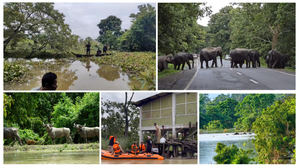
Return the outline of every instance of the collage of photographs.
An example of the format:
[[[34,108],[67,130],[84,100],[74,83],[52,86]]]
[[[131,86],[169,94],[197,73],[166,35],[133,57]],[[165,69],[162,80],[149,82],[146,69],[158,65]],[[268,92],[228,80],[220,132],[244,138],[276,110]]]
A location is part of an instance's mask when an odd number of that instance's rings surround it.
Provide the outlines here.
[[[162,2],[156,1],[138,2],[3,2],[3,56],[2,61],[3,67],[2,112],[3,137],[2,160],[4,165],[20,166],[24,164],[62,165],[85,164],[110,166],[135,164],[144,165],[185,164],[193,166],[224,164],[296,164],[296,34],[296,2],[235,2],[214,0],[205,2]]]

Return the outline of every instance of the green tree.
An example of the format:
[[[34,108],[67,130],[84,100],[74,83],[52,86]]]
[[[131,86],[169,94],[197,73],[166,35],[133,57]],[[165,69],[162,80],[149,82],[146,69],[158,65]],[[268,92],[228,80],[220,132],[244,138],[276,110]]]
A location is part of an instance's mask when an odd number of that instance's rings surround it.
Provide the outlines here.
[[[268,164],[274,164],[283,163],[283,159],[289,159],[292,155],[295,148],[296,126],[296,108],[295,106],[296,102],[295,95],[293,96],[281,101],[277,101],[269,107],[263,110],[261,116],[257,118],[253,125],[253,129],[256,135],[253,141],[254,144],[259,156],[258,157],[259,163]]]
[[[159,3],[158,6],[158,48],[160,54],[174,54],[181,51],[190,52],[194,52],[198,50],[198,46],[204,43],[205,32],[201,29],[202,27],[197,24],[197,19],[204,16],[204,14],[209,15],[211,11],[210,12],[210,8],[205,6],[205,4],[199,3]]]
[[[246,131],[251,131],[252,129],[252,125],[258,117],[260,117],[263,110],[273,104],[275,97],[275,95],[273,94],[250,94],[243,99],[243,101],[238,104],[235,109],[236,111],[236,116],[241,117],[237,120],[239,121],[235,123],[236,128],[239,129]]]
[[[210,19],[208,24],[209,28],[209,30],[207,36],[209,35],[210,40],[207,46],[218,46],[222,47],[223,53],[229,54],[231,48],[231,44],[230,37],[231,32],[229,24],[231,18],[230,11],[234,8],[231,6],[226,6],[221,9],[220,9],[219,13],[213,14]]]
[[[145,5],[144,3],[144,5],[140,5],[138,6],[139,12],[136,14],[132,13],[129,18],[132,18],[133,23],[129,30],[128,30],[119,38],[118,39],[118,49],[125,51],[150,51],[155,52],[156,50],[156,11],[154,7],[149,4]]]
[[[74,41],[72,36],[71,31],[67,24],[64,24],[64,15],[56,10],[54,8],[54,3],[4,3],[4,51],[6,52],[9,45],[13,50],[17,46],[20,41],[28,47],[22,46],[23,52],[28,53],[27,57],[31,57],[35,54],[39,54],[44,51],[48,48],[56,53],[61,52],[65,53],[65,52],[69,51],[70,45],[72,45]],[[23,41],[27,39],[31,40],[25,44]]]
[[[98,25],[97,23],[97,25],[100,30],[99,32],[100,36],[96,39],[100,42],[104,44],[109,44],[110,47],[115,48],[116,48],[116,43],[111,41],[116,41],[117,38],[122,35],[121,27],[122,21],[121,19],[111,15],[112,16],[108,16],[106,19],[102,19]]]
[[[248,164],[252,163],[254,159],[250,157],[253,155],[253,150],[246,150],[239,148],[233,144],[230,146],[226,146],[225,144],[218,142],[216,148],[215,153],[216,151],[217,155],[213,157],[213,161],[214,159],[217,163],[218,164]]]

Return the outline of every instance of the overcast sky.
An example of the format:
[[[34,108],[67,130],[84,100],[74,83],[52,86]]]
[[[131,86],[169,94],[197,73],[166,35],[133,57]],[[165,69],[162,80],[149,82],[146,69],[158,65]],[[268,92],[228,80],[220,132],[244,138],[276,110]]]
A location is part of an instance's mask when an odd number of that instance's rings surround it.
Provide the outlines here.
[[[113,15],[121,19],[122,21],[122,30],[129,29],[132,23],[129,16],[131,13],[135,13],[139,12],[138,6],[144,4],[148,3],[65,3],[55,2],[54,8],[65,15],[65,23],[69,25],[71,30],[72,30],[72,34],[78,35],[84,39],[88,37],[95,39],[99,36],[99,29],[97,26],[102,19],[106,19],[108,16]],[[150,3],[150,4],[156,8],[156,3]]]
[[[210,6],[212,7],[211,10],[213,11],[212,14],[215,14],[219,12],[221,8],[226,7],[224,6],[229,6],[229,3],[228,2],[218,1],[211,1],[213,2],[208,1],[206,4],[206,6]],[[205,17],[203,18],[198,20],[197,23],[204,26],[207,26],[208,22],[210,19],[210,17]]]
[[[101,101],[105,101],[107,100],[119,102],[124,102],[125,98],[125,92],[102,92],[101,95]],[[135,92],[132,100],[133,101],[135,102],[151,96],[157,94],[161,92]],[[128,101],[130,97],[131,97],[132,93],[133,92],[128,92]]]

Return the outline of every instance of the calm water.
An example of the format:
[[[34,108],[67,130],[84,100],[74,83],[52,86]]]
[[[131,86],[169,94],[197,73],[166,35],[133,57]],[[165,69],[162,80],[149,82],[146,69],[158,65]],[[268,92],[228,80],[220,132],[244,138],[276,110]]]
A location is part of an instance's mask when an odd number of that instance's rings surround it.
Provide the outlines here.
[[[172,158],[174,159],[157,160],[101,160],[101,164],[198,164],[198,159],[194,159],[178,158]]]
[[[87,58],[83,60],[70,60],[65,63],[61,65],[53,65],[50,69],[49,67],[35,68],[30,69],[29,73],[33,77],[28,82],[20,84],[16,84],[4,83],[4,90],[30,90],[33,88],[41,86],[41,82],[42,76],[46,73],[50,71],[56,73],[58,78],[58,86],[57,90],[131,90],[135,87],[139,87],[142,85],[139,81],[132,78],[122,71],[120,67],[111,65],[98,65],[94,63]],[[34,59],[33,61],[38,61],[38,59]],[[53,59],[49,59],[48,61],[53,61]]]
[[[213,164],[217,163],[213,160],[213,157],[218,154],[214,151],[218,142],[221,142],[227,145],[227,146],[231,146],[233,144],[240,148],[248,150],[251,149],[255,150],[254,144],[252,144],[251,139],[255,138],[254,137],[254,134],[248,135],[250,134],[244,135],[233,135],[233,133],[216,133],[214,134],[201,134],[199,135],[200,155],[199,163],[202,164]],[[244,143],[246,143],[245,147]]]
[[[15,152],[3,153],[4,159],[3,157],[4,164],[99,164],[99,150],[96,151],[64,151],[60,153],[59,154],[57,150],[55,153],[49,152]]]

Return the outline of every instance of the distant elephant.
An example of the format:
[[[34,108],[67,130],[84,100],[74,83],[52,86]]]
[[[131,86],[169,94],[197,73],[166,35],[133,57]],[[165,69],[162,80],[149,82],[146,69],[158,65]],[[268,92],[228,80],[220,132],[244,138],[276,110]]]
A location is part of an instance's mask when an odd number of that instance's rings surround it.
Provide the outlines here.
[[[217,56],[221,56],[220,57],[221,66],[223,66],[222,59],[222,48],[220,47],[207,47],[203,49],[200,52],[200,56],[201,68],[203,68],[203,61],[207,62],[206,63],[206,68],[209,68],[208,63],[208,61],[213,60],[212,63],[211,67],[213,67],[215,63],[215,67],[219,67],[217,65]]]
[[[169,69],[168,67],[168,63],[172,63],[173,65],[174,58],[171,54],[166,56],[165,55],[163,56],[158,56],[158,68],[160,71],[161,72],[165,69]]]
[[[269,68],[280,68],[284,69],[285,68],[285,64],[289,61],[289,58],[285,55],[283,55],[279,52],[275,50],[270,50],[268,53],[266,63],[267,61],[268,67]]]
[[[252,63],[252,67],[255,68],[257,67],[258,64],[258,67],[260,67],[260,63],[259,59],[260,55],[258,51],[252,50],[250,55],[249,58],[250,62]]]
[[[179,52],[181,53],[177,53],[174,57],[173,64],[174,62],[174,69],[180,70],[179,69],[182,64],[182,66],[181,70],[183,70],[185,65],[186,62],[187,64],[189,67],[189,69],[191,69],[190,62],[188,61],[192,60],[192,68],[194,68],[194,59],[193,54],[186,53],[184,52]]]
[[[237,49],[235,49],[230,52],[231,62],[231,68],[237,67],[236,64],[238,62],[246,61],[246,68],[250,68],[250,61],[249,57],[252,56],[253,53],[251,49],[235,48]]]

